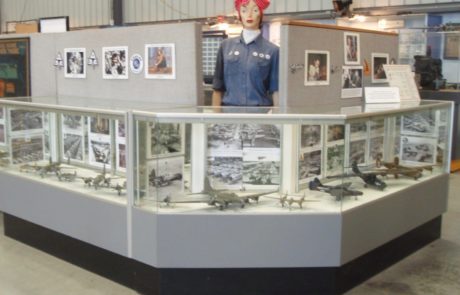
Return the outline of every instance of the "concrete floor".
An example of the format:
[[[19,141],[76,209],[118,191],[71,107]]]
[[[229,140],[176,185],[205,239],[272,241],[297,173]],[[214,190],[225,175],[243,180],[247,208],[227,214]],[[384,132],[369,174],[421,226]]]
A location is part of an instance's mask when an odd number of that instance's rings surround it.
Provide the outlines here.
[[[434,242],[350,291],[345,295],[377,295],[381,294],[402,295],[417,295],[460,294],[460,174],[451,174],[449,205],[449,211],[444,215],[442,238]],[[94,295],[101,294],[122,295],[137,294],[136,292],[42,252],[8,238],[0,234],[0,295],[47,295],[64,294],[68,295],[77,294]],[[3,218],[0,214],[0,233],[3,233]]]

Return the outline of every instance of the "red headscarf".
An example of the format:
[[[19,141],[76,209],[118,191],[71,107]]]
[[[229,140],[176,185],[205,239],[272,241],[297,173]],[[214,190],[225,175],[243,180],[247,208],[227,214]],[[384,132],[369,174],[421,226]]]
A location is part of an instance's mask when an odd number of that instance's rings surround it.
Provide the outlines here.
[[[263,16],[263,12],[270,4],[270,0],[254,0],[255,4],[257,5],[260,10],[261,15],[260,20],[260,26],[262,23]],[[240,9],[241,5],[246,5],[248,4],[250,0],[234,0],[236,11],[237,9],[238,13],[240,21],[241,21]]]

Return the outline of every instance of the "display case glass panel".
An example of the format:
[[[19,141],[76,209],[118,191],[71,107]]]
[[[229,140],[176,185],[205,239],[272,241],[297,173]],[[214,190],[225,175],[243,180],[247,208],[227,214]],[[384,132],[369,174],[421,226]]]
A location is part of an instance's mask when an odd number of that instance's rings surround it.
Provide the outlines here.
[[[337,212],[359,206],[447,172],[451,126],[452,107],[450,103],[426,101],[390,110],[365,112],[362,106],[357,107],[362,111],[351,115],[342,114],[343,108],[330,106],[314,110],[269,108],[180,108],[165,110],[158,109],[153,112],[134,112],[135,154],[135,206],[161,213],[204,213],[243,214]]]
[[[107,109],[98,109],[88,108],[77,99],[73,99],[73,106],[65,99],[47,97],[39,98],[24,97],[6,100],[0,100],[0,154],[1,158],[0,171],[53,186],[68,189],[90,196],[117,202],[126,203],[126,134],[125,130],[126,112]]]

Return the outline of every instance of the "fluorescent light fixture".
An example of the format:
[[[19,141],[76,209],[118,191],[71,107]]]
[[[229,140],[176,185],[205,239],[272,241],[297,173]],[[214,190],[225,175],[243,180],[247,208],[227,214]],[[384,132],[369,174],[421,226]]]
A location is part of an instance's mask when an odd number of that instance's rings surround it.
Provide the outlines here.
[[[69,30],[69,17],[67,16],[61,16],[63,17],[59,17],[41,18],[39,20],[39,32],[44,33],[52,33],[65,32]]]

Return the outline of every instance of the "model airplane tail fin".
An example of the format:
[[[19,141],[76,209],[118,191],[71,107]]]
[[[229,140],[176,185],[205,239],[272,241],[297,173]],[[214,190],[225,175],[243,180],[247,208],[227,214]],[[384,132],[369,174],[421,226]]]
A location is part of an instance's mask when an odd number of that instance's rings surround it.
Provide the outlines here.
[[[320,186],[322,186],[322,184],[318,178],[315,178],[315,179],[309,182],[309,189],[311,190],[315,190]]]

